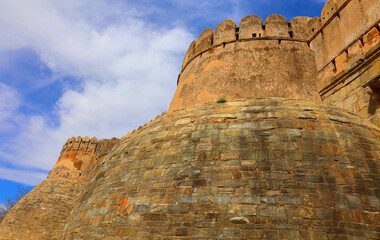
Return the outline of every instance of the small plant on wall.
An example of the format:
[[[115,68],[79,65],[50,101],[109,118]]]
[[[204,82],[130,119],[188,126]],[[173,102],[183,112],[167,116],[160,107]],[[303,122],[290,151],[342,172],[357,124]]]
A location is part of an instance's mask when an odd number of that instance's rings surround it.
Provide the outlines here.
[[[217,103],[222,103],[226,102],[226,98],[225,97],[221,97],[217,99]]]

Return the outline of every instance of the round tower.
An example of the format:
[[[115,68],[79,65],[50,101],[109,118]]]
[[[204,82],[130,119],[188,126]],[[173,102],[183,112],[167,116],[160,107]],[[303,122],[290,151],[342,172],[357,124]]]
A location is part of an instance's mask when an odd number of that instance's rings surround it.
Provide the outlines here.
[[[264,25],[261,18],[253,15],[247,16],[240,21],[238,28],[234,21],[229,19],[225,20],[217,26],[216,30],[207,29],[199,36],[198,40],[192,42],[186,54],[178,80],[178,86],[168,111],[210,102],[215,102],[219,97],[224,97],[228,100],[247,97],[261,98],[266,97],[279,97],[308,100],[320,102],[320,98],[315,84],[317,73],[313,52],[308,45],[308,41],[310,34],[308,23],[311,18],[305,17],[296,17],[289,22],[282,16],[275,14],[267,17]]]

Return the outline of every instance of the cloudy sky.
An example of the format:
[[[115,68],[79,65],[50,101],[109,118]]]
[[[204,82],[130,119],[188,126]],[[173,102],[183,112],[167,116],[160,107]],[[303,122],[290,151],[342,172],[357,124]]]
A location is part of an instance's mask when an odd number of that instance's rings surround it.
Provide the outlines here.
[[[184,55],[190,43],[207,27],[215,28],[223,19],[231,18],[238,24],[245,15],[254,14],[264,18],[274,13],[278,13],[286,17],[289,21],[296,16],[319,16],[325,1],[321,0],[140,0],[33,0],[0,0],[0,203],[5,195],[11,196],[18,186],[33,186],[44,180],[54,164],[66,139],[73,136],[85,136],[101,138],[120,137],[167,110],[176,87],[176,81]]]

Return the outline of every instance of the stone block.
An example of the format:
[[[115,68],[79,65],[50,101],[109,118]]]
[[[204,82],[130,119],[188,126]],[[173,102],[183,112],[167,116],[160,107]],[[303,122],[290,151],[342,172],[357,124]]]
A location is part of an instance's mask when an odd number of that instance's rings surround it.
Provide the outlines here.
[[[343,71],[349,66],[350,62],[349,56],[347,52],[345,51],[337,57],[335,58],[335,62],[337,74]]]
[[[287,217],[286,213],[285,208],[281,206],[269,205],[263,205],[265,204],[261,205],[257,208],[257,215],[259,216],[268,217],[281,218],[285,218]]]
[[[261,18],[257,16],[253,15],[248,15],[241,20],[239,24],[239,39],[243,39],[241,40],[259,37],[263,37],[264,35],[264,31],[262,26],[263,22]]]
[[[204,30],[198,39],[195,46],[194,55],[196,55],[211,48],[212,46],[214,35],[214,30],[209,28],[205,30]]]
[[[230,19],[225,19],[227,20],[222,21],[217,27],[215,31],[214,41],[214,45],[217,45],[228,42],[235,41],[237,40],[236,33],[237,35],[236,29],[236,25],[234,21]]]
[[[285,37],[289,37],[289,27],[286,18],[278,14],[275,14],[268,16],[265,21],[265,33],[264,31],[265,36],[270,36]]]
[[[363,36],[364,50],[367,51],[377,44],[379,41],[380,37],[379,32],[376,27],[374,27],[367,33]]]
[[[294,17],[290,22],[290,26],[289,37],[292,38],[298,39],[309,40],[310,36],[309,34],[308,23],[311,19],[310,17]]]

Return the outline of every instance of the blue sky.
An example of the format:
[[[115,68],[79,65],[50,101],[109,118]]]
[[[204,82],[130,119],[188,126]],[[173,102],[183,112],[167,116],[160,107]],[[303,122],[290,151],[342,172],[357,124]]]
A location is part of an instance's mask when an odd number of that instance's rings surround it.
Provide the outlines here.
[[[320,16],[325,0],[141,0],[137,1],[121,0],[64,0],[38,0],[34,1],[22,0],[0,0],[0,74],[0,202],[4,201],[4,196],[12,196],[19,186],[32,187],[44,180],[58,158],[59,152],[66,139],[75,136],[104,138],[119,137],[129,132],[167,110],[176,87],[176,81],[184,55],[191,41],[197,38],[203,30],[210,27],[214,29],[223,20],[229,18],[234,20],[237,25],[242,18],[250,14],[257,15],[264,19],[275,12],[284,16],[290,21],[295,16]]]

